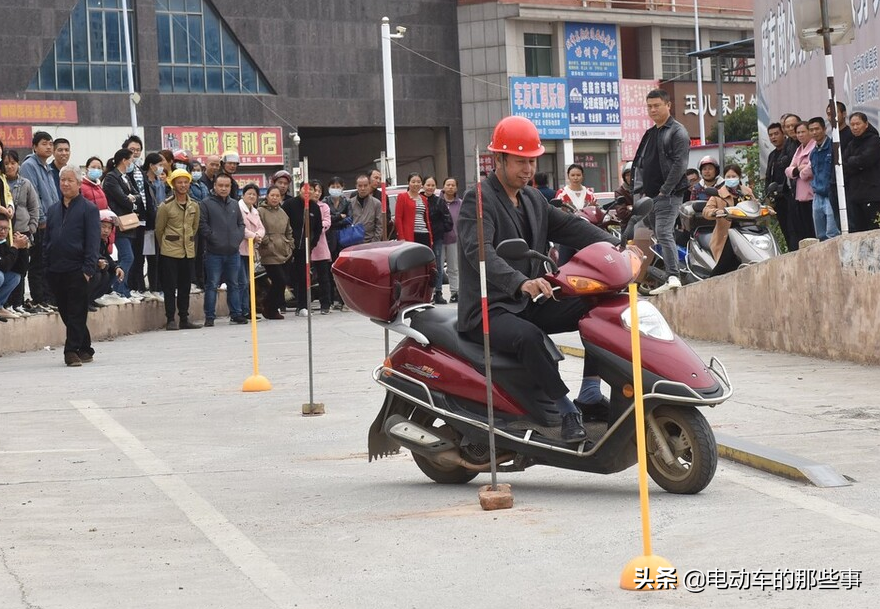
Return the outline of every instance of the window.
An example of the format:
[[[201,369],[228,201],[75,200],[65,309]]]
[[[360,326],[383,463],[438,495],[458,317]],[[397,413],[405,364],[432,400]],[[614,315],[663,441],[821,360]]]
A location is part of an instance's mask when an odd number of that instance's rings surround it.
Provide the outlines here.
[[[128,78],[126,64],[126,53],[121,0],[80,0],[74,8],[54,44],[28,88],[32,90],[49,91],[107,91],[111,92],[128,91]],[[131,0],[128,4],[128,18],[132,49],[136,49],[135,38],[134,15]],[[136,62],[133,54],[132,63]]]
[[[695,41],[689,40],[665,39],[661,39],[661,48],[662,76],[663,80],[668,80],[683,76],[683,80],[696,80],[696,62],[694,58],[686,56],[689,53],[695,51]]]
[[[524,38],[525,66],[525,75],[532,77],[552,76],[552,56],[551,35],[547,34],[533,34],[525,33]]]
[[[156,0],[156,8],[159,67],[159,89],[163,92],[254,93],[265,94],[275,94],[266,79],[209,2],[202,0]]]

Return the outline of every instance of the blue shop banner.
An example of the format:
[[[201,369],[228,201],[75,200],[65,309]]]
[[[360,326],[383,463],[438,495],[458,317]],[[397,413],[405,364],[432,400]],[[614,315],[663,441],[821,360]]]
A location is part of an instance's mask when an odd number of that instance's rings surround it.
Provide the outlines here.
[[[571,139],[617,139],[621,137],[618,39],[616,26],[607,24],[565,23],[565,43],[570,133]]]
[[[531,120],[536,126],[542,139],[569,139],[569,133],[568,98],[565,78],[541,78],[509,77],[511,114],[525,117]]]

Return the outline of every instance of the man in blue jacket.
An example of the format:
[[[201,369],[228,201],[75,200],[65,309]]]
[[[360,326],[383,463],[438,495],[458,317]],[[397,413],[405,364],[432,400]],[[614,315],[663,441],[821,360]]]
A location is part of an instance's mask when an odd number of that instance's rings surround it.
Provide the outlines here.
[[[87,324],[89,297],[89,281],[96,272],[100,246],[100,217],[97,207],[80,195],[82,176],[78,168],[68,165],[59,170],[59,185],[62,196],[62,202],[49,209],[46,220],[45,249],[45,259],[48,281],[57,300],[59,312],[66,327],[66,340],[64,348],[64,361],[67,366],[80,366],[93,360],[94,353]]]
[[[832,143],[826,132],[826,124],[824,119],[820,117],[814,117],[808,121],[808,129],[812,138],[816,141],[816,146],[810,154],[810,164],[813,175],[811,185],[814,195],[812,206],[816,236],[822,241],[841,235],[836,221],[832,204],[832,189],[836,187],[833,178],[834,168],[832,162]]]

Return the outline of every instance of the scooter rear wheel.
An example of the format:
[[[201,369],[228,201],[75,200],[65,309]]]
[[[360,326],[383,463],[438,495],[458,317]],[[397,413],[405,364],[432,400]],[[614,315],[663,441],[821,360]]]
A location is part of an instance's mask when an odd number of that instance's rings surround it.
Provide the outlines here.
[[[426,457],[412,452],[412,457],[421,471],[432,480],[441,484],[466,484],[475,478],[480,473],[461,466],[442,466]],[[420,410],[412,415],[412,421],[427,427],[432,427],[435,432],[446,438],[457,442],[459,439],[456,431],[444,423],[439,427],[434,427],[435,423],[443,421]]]
[[[650,430],[647,430],[648,473],[655,482],[668,492],[679,494],[696,494],[703,490],[713,478],[717,465],[717,446],[714,435],[706,419],[694,406],[660,406],[651,412],[677,461],[672,464],[667,464],[662,457]]]

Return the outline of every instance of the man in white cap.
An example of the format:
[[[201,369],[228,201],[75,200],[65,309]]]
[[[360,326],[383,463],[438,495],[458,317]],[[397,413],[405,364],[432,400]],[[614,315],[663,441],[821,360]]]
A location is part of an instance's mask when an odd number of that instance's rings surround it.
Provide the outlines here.
[[[237,200],[239,199],[240,189],[238,184],[234,177],[241,161],[238,152],[234,150],[227,150],[222,157],[222,172],[230,176],[232,183],[232,189],[229,196]]]
[[[189,308],[192,262],[196,253],[196,241],[199,229],[200,211],[199,203],[190,197],[189,192],[192,177],[186,169],[175,169],[167,179],[174,193],[158,208],[156,222],[156,237],[160,250],[160,267],[162,271],[165,290],[166,330],[195,329],[202,327],[189,321]],[[175,321],[175,302],[180,322]]]

